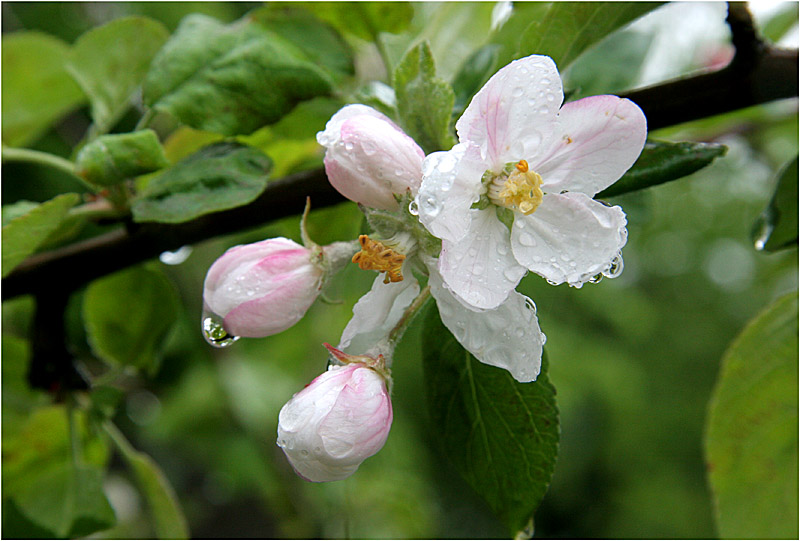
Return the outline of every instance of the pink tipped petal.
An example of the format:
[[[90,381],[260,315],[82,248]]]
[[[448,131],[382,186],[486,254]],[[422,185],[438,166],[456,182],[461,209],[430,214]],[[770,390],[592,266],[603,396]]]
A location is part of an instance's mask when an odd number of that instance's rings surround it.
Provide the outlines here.
[[[442,239],[457,241],[465,236],[469,228],[471,217],[470,206],[479,200],[481,188],[481,178],[485,170],[485,166],[479,157],[477,147],[464,144],[458,144],[449,151],[433,153],[426,158],[423,164],[423,179],[416,199],[420,222],[435,236]]]
[[[575,192],[563,194],[545,194],[542,203],[534,213],[528,216],[516,215],[512,231],[511,242],[515,258],[522,265],[555,284],[566,282],[572,286],[579,287],[596,275],[609,270],[627,240],[626,219],[624,212],[619,206],[608,207],[581,193]]]
[[[497,219],[495,208],[491,206],[484,210],[472,210],[473,218],[467,235],[459,242],[443,241],[439,262],[439,270],[449,289],[470,305],[479,309],[493,309],[502,303],[519,282],[526,271],[515,259],[510,247],[508,228]]]
[[[489,167],[498,173],[507,162],[533,158],[537,149],[547,138],[564,97],[560,76],[552,59],[545,56],[533,55],[512,62],[497,72],[474,97],[456,125],[460,142],[468,141],[477,145]]]
[[[389,332],[399,321],[404,311],[419,293],[420,289],[418,284],[410,272],[404,269],[405,280],[387,284],[383,283],[384,278],[383,274],[377,275],[370,291],[359,299],[353,308],[353,316],[344,329],[338,349],[352,353],[363,352],[374,346],[377,341],[387,336]]]
[[[328,123],[325,130],[317,135],[318,142],[327,148],[324,162],[329,180],[334,187],[347,198],[370,207],[392,210],[398,208],[393,194],[401,194],[409,189],[415,194],[421,180],[421,168],[424,153],[414,141],[385,116],[365,106],[353,106],[344,107]]]
[[[203,289],[214,290],[237,268],[254,264],[263,258],[284,250],[305,250],[302,246],[288,239],[279,237],[245,245],[234,246],[228,250],[212,264],[207,273]]]
[[[514,379],[523,383],[534,381],[540,372],[542,351],[545,338],[539,326],[534,305],[528,298],[514,291],[508,297],[497,309],[489,311],[476,312],[467,308],[448,291],[437,274],[432,272],[430,278],[431,293],[436,300],[442,322],[453,334],[460,344],[482,363],[508,370]]]
[[[548,193],[558,193],[564,191],[573,191],[585,193],[590,197],[614,183],[631,167],[641,153],[647,134],[646,118],[640,108],[632,101],[614,96],[593,96],[565,104],[559,114],[556,134],[546,152],[535,161],[529,159],[529,165],[544,178],[542,189]]]

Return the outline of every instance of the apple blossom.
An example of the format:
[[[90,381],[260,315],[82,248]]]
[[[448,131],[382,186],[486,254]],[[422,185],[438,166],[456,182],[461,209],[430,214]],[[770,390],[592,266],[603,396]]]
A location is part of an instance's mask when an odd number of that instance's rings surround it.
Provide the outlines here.
[[[300,320],[319,294],[327,268],[340,265],[352,255],[353,250],[350,244],[336,243],[329,246],[309,249],[287,238],[274,238],[251,244],[236,246],[227,251],[211,265],[205,278],[203,297],[205,309],[221,319],[225,331],[234,337],[263,337],[275,334],[292,326]]]
[[[333,356],[345,365],[331,364],[327,370],[289,400],[280,411],[277,442],[298,474],[308,481],[317,482],[341,480],[353,474],[364,460],[378,452],[386,442],[393,418],[392,406],[387,385],[388,374],[384,368],[383,357],[351,356],[325,344]]]
[[[317,141],[327,148],[324,163],[329,181],[342,195],[362,205],[388,210],[396,210],[398,205],[394,194],[403,195],[409,188],[415,194],[421,180],[421,165],[425,154],[418,145],[385,115],[365,105],[355,104],[343,107],[328,122],[325,130],[317,134]]]
[[[626,217],[620,206],[609,207],[591,198],[621,177],[639,155],[646,139],[646,120],[640,109],[631,101],[613,96],[593,96],[562,105],[563,97],[561,81],[554,62],[549,57],[534,55],[514,61],[497,72],[475,96],[456,125],[459,143],[449,151],[433,153],[424,160],[422,182],[415,201],[420,221],[433,235],[443,240],[438,269],[450,291],[475,308],[490,309],[501,305],[529,269],[556,285],[565,282],[577,288],[601,273],[612,275],[620,264],[621,250],[627,240]]]

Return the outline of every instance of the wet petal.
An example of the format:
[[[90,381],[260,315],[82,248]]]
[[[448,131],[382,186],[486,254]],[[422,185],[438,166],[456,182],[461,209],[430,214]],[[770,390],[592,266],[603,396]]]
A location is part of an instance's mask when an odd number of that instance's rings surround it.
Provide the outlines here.
[[[460,142],[469,141],[475,143],[493,170],[499,172],[505,163],[535,157],[537,148],[545,141],[549,139],[556,116],[563,100],[563,92],[560,76],[552,59],[545,56],[534,55],[512,62],[497,72],[475,96],[456,125]]]
[[[416,201],[421,223],[436,237],[454,241],[463,238],[469,226],[471,218],[470,208],[472,204],[478,201],[482,189],[481,178],[486,168],[485,164],[480,160],[477,147],[459,143],[449,151],[432,153],[423,162],[423,177]]]
[[[535,380],[540,372],[542,351],[545,338],[539,326],[534,304],[527,298],[514,290],[500,306],[493,310],[477,312],[470,310],[447,290],[437,273],[432,272],[430,278],[431,293],[436,300],[442,322],[452,333],[462,346],[483,363],[508,370],[517,381],[524,383]]]
[[[470,305],[482,309],[492,309],[501,304],[516,286],[526,271],[515,259],[510,248],[509,230],[496,216],[495,207],[491,206],[484,210],[472,210],[473,217],[467,235],[458,242],[443,241],[438,268],[449,288]]]
[[[626,217],[620,206],[609,207],[591,199],[584,194],[575,192],[563,194],[546,194],[540,207],[530,216],[516,215],[512,231],[511,242],[514,255],[519,263],[555,284],[566,282],[573,286],[579,287],[594,276],[609,270],[614,259],[618,257],[627,240]]]
[[[592,196],[615,182],[631,167],[640,154],[645,142],[647,131],[646,119],[640,108],[632,101],[614,96],[593,96],[565,104],[560,111],[557,126],[557,136],[552,139],[550,146],[536,162],[529,159],[530,166],[544,178],[543,191],[550,193],[558,193],[564,191],[577,191]]]
[[[418,284],[410,272],[403,272],[406,277],[403,281],[383,284],[384,277],[381,273],[375,278],[371,290],[359,299],[353,308],[353,316],[344,329],[338,349],[352,353],[362,353],[368,350],[381,339],[386,337],[391,330],[399,321],[405,310],[419,293],[420,289]]]

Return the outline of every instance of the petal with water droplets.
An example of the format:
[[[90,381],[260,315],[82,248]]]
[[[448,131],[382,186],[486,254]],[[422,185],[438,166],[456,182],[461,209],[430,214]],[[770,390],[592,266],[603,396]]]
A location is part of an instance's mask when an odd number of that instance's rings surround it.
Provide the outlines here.
[[[608,271],[627,241],[626,216],[619,206],[610,207],[593,200],[583,193],[577,193],[546,194],[540,207],[530,216],[516,215],[512,229],[511,242],[514,256],[521,265],[545,278],[553,284],[567,283],[578,288],[596,275]]]
[[[430,276],[431,293],[436,300],[442,322],[465,349],[483,363],[508,370],[516,380],[523,383],[534,381],[540,372],[542,351],[545,338],[539,326],[534,305],[528,298],[514,290],[497,309],[477,312],[468,308],[448,290],[434,270]]]

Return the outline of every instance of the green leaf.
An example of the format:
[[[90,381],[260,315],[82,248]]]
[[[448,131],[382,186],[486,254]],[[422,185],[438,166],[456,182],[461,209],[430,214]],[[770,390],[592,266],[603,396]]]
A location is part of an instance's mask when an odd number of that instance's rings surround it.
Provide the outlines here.
[[[583,52],[609,34],[647,13],[660,6],[663,2],[553,2],[542,17],[534,19],[522,34],[519,47],[515,58],[538,54],[550,56],[558,67],[562,71]]]
[[[251,13],[250,17],[269,30],[295,45],[305,53],[306,57],[319,66],[325,68],[333,75],[353,75],[355,71],[353,51],[347,43],[333,27],[319,19],[309,11],[297,9],[288,4],[278,3],[272,3]]]
[[[766,209],[761,213],[753,229],[753,235],[756,249],[772,252],[798,245],[798,156],[787,164],[780,173],[775,191],[771,200]]]
[[[380,33],[384,32],[393,33],[400,33],[408,27],[415,12],[410,2],[304,2],[295,4],[311,11],[343,33],[349,33],[365,40],[375,41]]]
[[[153,58],[169,37],[169,32],[159,21],[137,16],[120,18],[88,31],[77,39],[71,52],[67,68],[90,100],[92,117],[99,133],[106,133],[129,107],[132,96],[143,80]]]
[[[453,87],[455,94],[455,109],[459,116],[467,106],[472,98],[488,80],[496,70],[499,53],[501,46],[497,44],[487,44],[474,52],[461,67],[453,82]]]
[[[436,77],[434,61],[427,43],[423,42],[410,50],[400,62],[394,72],[393,81],[397,102],[397,109],[401,126],[421,147],[427,153],[451,148],[455,140],[450,130],[450,122],[454,101],[454,91],[447,82]]]
[[[84,293],[83,314],[89,343],[97,356],[115,366],[129,366],[146,370],[152,375],[157,371],[164,343],[178,315],[180,304],[176,291],[167,278],[159,271],[142,266],[129,268],[92,282]]]
[[[150,107],[170,113],[183,123],[198,129],[229,135],[248,134],[265,125],[274,123],[300,102],[332,92],[330,78],[296,46],[256,22],[242,20],[227,26],[212,18],[201,15],[191,15],[184,19],[174,34],[153,61],[144,83],[144,101]]]
[[[180,223],[191,220],[201,215],[244,205],[258,197],[266,186],[271,166],[269,158],[257,149],[234,142],[220,142],[203,148],[164,172],[150,182],[142,194],[132,202],[133,218],[138,222]]]
[[[778,8],[770,18],[763,24],[762,31],[763,36],[774,43],[776,43],[794,27],[798,22],[798,10],[796,5],[791,3],[787,3]]]
[[[68,210],[79,202],[81,197],[77,194],[70,193],[60,195],[35,207],[24,214],[15,218],[2,228],[2,277],[6,276],[27,257],[33,253],[51,234],[57,230],[66,217]]]
[[[165,476],[156,463],[147,455],[133,448],[118,429],[112,423],[106,423],[106,429],[133,473],[152,516],[156,533],[160,539],[189,539],[189,533],[188,526],[173,489]]]
[[[705,143],[683,142],[676,143],[656,141],[647,141],[641,155],[629,170],[615,183],[596,195],[600,199],[614,196],[650,187],[682,178],[699,170],[708,165],[715,159],[725,155],[727,147],[723,145],[712,143]]]
[[[717,385],[711,400],[705,444],[710,483],[715,500],[718,529],[721,538],[797,539],[798,535],[798,307],[797,291],[779,299],[747,325],[725,355]]]
[[[115,523],[116,517],[103,491],[103,471],[96,467],[65,462],[42,471],[22,490],[13,496],[13,500],[20,512],[30,520],[59,538],[76,537],[84,537],[92,533],[109,528]]]
[[[526,29],[537,21],[543,20],[550,8],[551,4],[547,2],[515,2],[509,19],[491,35],[489,42],[501,45],[497,65],[502,67],[515,59],[525,55],[519,54],[521,39]]]
[[[171,165],[165,156],[164,151],[155,132],[150,129],[129,133],[99,136],[81,149],[76,158],[76,173],[87,181],[98,186],[109,186],[137,176],[153,172]]]
[[[556,460],[559,435],[559,423],[554,390],[547,377],[547,359],[543,358],[542,370],[536,382],[520,384],[505,370],[482,364],[464,350],[442,324],[433,304],[426,317],[423,338],[423,360],[431,421],[444,453],[473,489],[484,498],[513,535],[525,528],[547,490]]]
[[[65,65],[69,50],[69,46],[57,38],[37,32],[19,32],[2,35],[2,141],[11,146],[24,146],[34,141],[53,123],[85,101],[85,96],[66,70]]]

